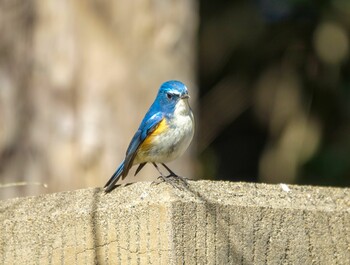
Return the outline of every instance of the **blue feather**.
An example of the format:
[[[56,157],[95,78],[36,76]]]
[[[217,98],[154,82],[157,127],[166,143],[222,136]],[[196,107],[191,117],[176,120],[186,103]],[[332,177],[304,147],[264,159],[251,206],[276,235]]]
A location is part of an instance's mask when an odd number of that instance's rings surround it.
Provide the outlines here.
[[[124,159],[121,164],[120,164],[115,172],[111,177],[107,183],[106,183],[104,187],[106,192],[107,192],[111,191],[114,187],[115,183],[117,182],[123,171],[124,167]]]

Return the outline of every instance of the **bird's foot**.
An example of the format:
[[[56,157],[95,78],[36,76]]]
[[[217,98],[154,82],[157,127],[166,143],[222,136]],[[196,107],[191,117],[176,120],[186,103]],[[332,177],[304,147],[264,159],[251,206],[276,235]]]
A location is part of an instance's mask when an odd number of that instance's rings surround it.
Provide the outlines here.
[[[161,175],[156,179],[160,179],[162,181],[156,183],[159,184],[161,182],[165,182],[169,184],[174,188],[179,188],[177,184],[175,183],[174,179],[173,179],[168,176],[165,176]]]
[[[170,178],[176,180],[181,180],[187,187],[188,185],[188,178],[184,177],[174,174],[170,174],[167,176],[164,177],[166,178]]]
[[[159,176],[158,179],[160,179],[167,183],[168,183],[174,187],[175,188],[183,189],[182,188],[182,187],[177,184],[179,183],[175,183],[179,180],[182,181],[183,184],[187,187],[188,187],[188,183],[187,178],[180,176],[179,176],[175,174],[170,174],[166,176]]]
[[[157,180],[154,181],[150,184],[155,185],[157,185],[163,182],[165,182],[169,184],[174,188],[179,188],[175,183],[174,179],[171,179],[167,177],[169,176],[164,176],[160,175],[157,179]]]
[[[157,169],[160,174],[161,175],[157,178],[163,180],[163,182],[169,183],[171,185],[175,188],[182,189],[183,187],[184,186],[179,186],[178,183],[175,183],[179,180],[181,180],[185,187],[186,187],[187,189],[188,185],[187,179],[174,173],[172,170],[163,163],[162,164],[167,170],[169,173],[169,175],[165,176],[164,175],[159,169],[156,163],[153,163],[154,167]],[[159,185],[159,182],[158,183]]]

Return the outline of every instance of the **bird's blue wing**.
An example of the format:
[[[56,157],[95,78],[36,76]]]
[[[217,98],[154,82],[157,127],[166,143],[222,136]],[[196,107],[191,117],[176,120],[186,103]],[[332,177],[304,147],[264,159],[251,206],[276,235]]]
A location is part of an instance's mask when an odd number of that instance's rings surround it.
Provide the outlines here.
[[[125,159],[124,163],[124,167],[122,175],[122,179],[123,178],[128,174],[128,172],[132,165],[134,159],[136,155],[138,149],[147,137],[150,134],[156,129],[159,124],[163,119],[163,115],[160,111],[152,115],[149,115],[151,113],[147,113],[148,115],[146,115],[139,128],[133,137],[131,141],[127,150]]]

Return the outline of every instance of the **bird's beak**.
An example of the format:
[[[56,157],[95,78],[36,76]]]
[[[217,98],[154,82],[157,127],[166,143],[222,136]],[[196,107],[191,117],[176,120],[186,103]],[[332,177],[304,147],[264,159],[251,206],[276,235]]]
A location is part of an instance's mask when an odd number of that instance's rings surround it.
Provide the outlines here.
[[[191,97],[187,94],[183,94],[181,97],[181,99],[187,99]]]

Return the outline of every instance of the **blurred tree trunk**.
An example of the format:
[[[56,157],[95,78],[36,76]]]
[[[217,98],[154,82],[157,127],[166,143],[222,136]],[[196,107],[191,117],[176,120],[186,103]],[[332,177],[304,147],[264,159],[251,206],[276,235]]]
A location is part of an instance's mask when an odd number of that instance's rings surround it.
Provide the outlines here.
[[[5,183],[25,181],[47,183],[49,187],[46,191],[42,187],[29,185],[22,188],[4,188],[0,190],[1,197],[5,197],[75,189],[90,186],[103,186],[123,158],[128,144],[149,106],[152,102],[161,83],[170,79],[180,79],[188,85],[193,100],[196,96],[196,89],[194,84],[195,68],[195,39],[197,27],[197,4],[195,0],[167,1],[77,1],[24,1],[0,1],[0,26],[3,32],[0,44],[0,182]],[[188,152],[183,158],[171,165],[181,175],[189,176],[193,173],[190,158],[192,152]],[[129,177],[126,181],[131,182],[147,178],[154,179],[157,175],[156,171],[149,166],[137,178]]]

